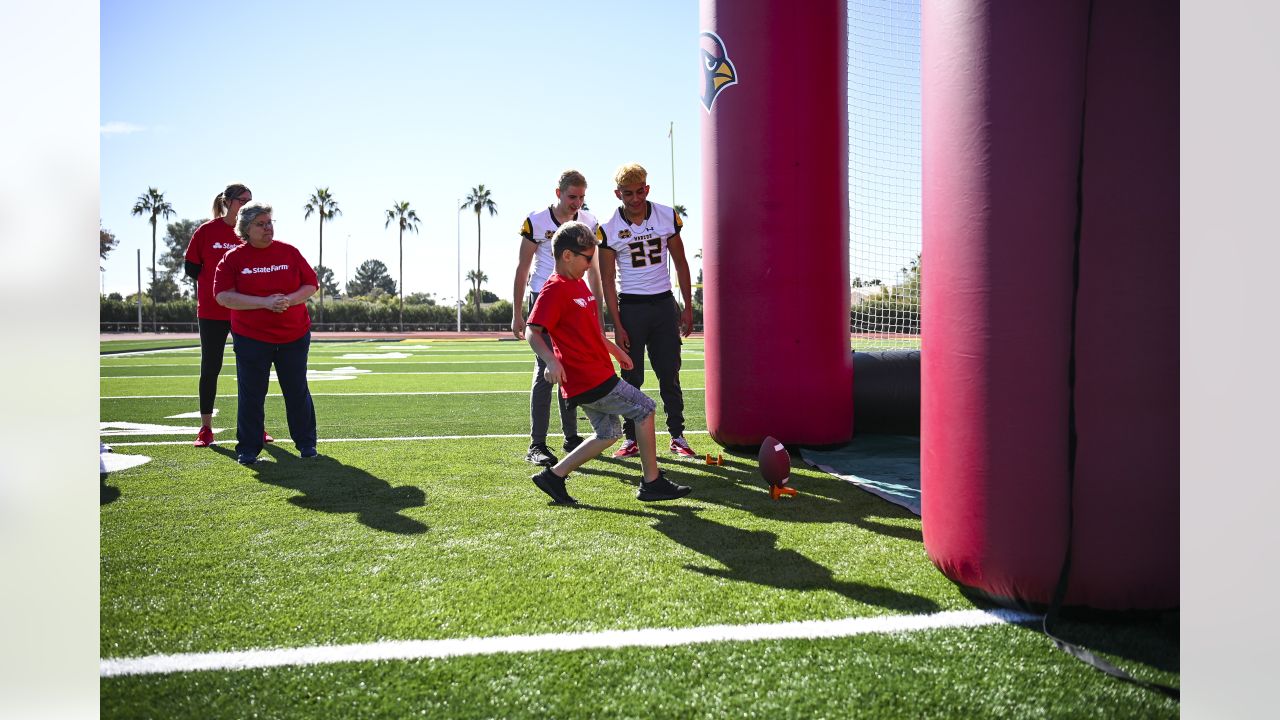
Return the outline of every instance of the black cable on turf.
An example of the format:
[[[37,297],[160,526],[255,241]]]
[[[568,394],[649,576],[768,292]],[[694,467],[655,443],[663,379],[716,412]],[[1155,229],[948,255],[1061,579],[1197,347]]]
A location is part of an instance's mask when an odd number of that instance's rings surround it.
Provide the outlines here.
[[[1085,70],[1085,92],[1082,101],[1077,177],[1076,215],[1073,242],[1072,295],[1068,376],[1069,404],[1068,431],[1068,501],[1066,550],[1063,563],[1050,605],[1042,621],[1042,630],[1053,642],[1058,649],[1115,678],[1161,693],[1174,699],[1179,700],[1179,689],[1163,684],[1140,680],[1081,646],[1062,640],[1049,629],[1056,624],[1061,607],[1066,595],[1072,560],[1072,549],[1074,534],[1074,485],[1078,444],[1075,396],[1076,372],[1076,338],[1080,275],[1080,248],[1082,239],[1084,146],[1087,112],[1088,57],[1091,46],[1093,1],[1090,0],[1087,14]]]

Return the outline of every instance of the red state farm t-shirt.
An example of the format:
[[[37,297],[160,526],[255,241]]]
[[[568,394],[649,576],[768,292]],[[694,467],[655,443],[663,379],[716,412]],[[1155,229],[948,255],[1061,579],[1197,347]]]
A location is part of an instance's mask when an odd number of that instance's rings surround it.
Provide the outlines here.
[[[527,323],[540,326],[550,333],[554,355],[564,368],[565,377],[561,385],[561,395],[567,399],[597,387],[614,375],[614,367],[597,319],[597,302],[584,279],[572,280],[553,273],[539,293]]]
[[[255,248],[247,242],[225,253],[216,270],[213,283],[213,295],[229,290],[252,296],[265,297],[277,293],[290,294],[304,285],[318,286],[318,276],[295,247],[279,241],[275,241],[265,248]],[[247,310],[230,310],[231,328],[234,333],[268,343],[286,343],[298,340],[309,330],[311,322],[305,303],[300,303],[278,314],[266,308]]]
[[[222,219],[215,219],[202,224],[193,234],[185,254],[185,260],[202,266],[197,282],[197,316],[201,318],[225,321],[231,319],[230,310],[218,304],[215,299],[213,289],[213,278],[218,263],[226,252],[242,244],[242,240],[238,237],[233,228]]]

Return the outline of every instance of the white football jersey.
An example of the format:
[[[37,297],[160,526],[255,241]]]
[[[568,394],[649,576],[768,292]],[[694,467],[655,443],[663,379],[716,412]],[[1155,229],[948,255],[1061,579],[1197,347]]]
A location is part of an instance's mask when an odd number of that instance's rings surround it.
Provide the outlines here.
[[[623,208],[618,208],[613,215],[597,232],[597,238],[606,246],[617,253],[620,293],[641,295],[654,295],[672,290],[668,267],[668,240],[679,233],[683,224],[671,207],[649,201],[647,215],[639,225],[633,225],[625,216]]]
[[[520,233],[521,237],[537,245],[529,284],[532,292],[538,293],[554,271],[555,267],[552,238],[559,225],[550,206],[544,210],[530,214],[523,222]],[[580,210],[572,220],[584,223],[594,232],[598,232],[598,225],[595,217],[587,210]]]

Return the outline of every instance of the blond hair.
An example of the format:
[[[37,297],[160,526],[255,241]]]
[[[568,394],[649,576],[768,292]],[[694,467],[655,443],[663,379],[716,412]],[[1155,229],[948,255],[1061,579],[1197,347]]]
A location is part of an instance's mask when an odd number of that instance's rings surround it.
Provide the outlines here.
[[[634,184],[647,184],[647,172],[644,167],[636,163],[628,163],[619,167],[615,174],[615,182],[618,187]]]
[[[587,188],[587,182],[584,175],[579,171],[575,169],[568,169],[561,174],[558,187],[561,192],[565,192],[571,187],[578,187]]]

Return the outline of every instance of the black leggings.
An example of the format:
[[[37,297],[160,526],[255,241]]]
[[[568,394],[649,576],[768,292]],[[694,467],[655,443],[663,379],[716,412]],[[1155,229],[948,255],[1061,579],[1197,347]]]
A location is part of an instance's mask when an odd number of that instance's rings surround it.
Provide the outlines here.
[[[217,387],[217,380],[223,366],[223,360],[226,342],[231,328],[231,321],[198,318],[201,352],[201,361],[199,385],[199,401],[200,413],[209,414],[213,413]]]

